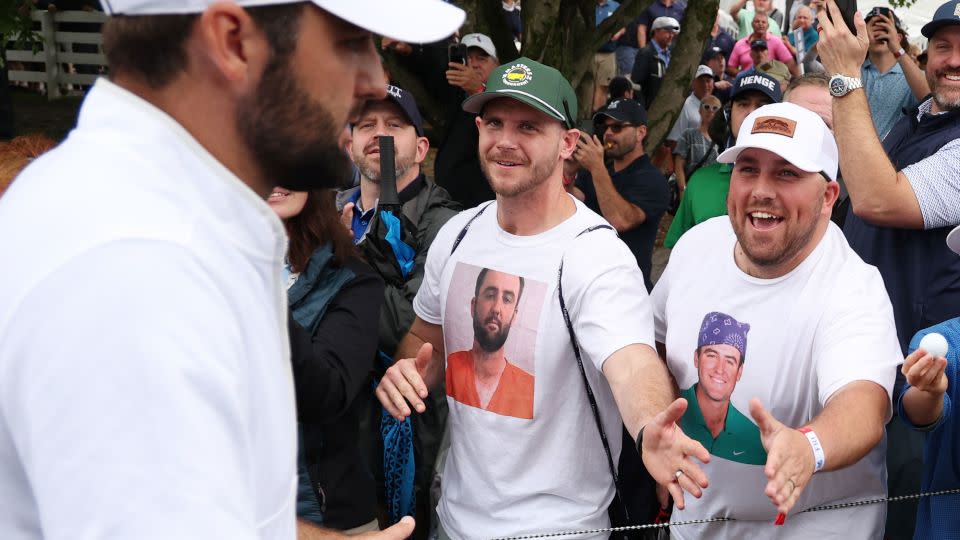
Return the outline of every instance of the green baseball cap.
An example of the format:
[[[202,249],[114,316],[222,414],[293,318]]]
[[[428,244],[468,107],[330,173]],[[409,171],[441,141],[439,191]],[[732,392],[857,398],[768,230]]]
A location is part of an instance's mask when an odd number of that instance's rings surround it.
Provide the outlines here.
[[[577,99],[573,89],[564,76],[556,69],[522,56],[514,61],[500,66],[493,71],[488,79],[485,91],[467,98],[463,103],[462,107],[465,111],[479,114],[488,101],[500,98],[513,98],[560,121],[569,129],[574,128],[577,111]]]

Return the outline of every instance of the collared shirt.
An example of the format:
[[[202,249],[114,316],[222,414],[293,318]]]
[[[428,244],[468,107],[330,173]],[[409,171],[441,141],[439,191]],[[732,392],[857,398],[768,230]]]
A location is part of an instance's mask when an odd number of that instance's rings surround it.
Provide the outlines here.
[[[960,223],[960,139],[955,139],[942,147],[935,153],[915,163],[906,166],[902,170],[914,191],[921,209],[925,229],[952,226]],[[919,105],[917,115],[918,122],[926,115],[936,115],[932,111],[933,98],[929,98]]]
[[[645,10],[640,15],[637,19],[639,23],[647,26],[649,36],[651,26],[653,21],[660,17],[670,17],[676,19],[679,23],[683,23],[687,3],[683,1],[675,1],[671,6],[667,6],[660,0],[656,0]]]
[[[652,40],[650,42],[656,52],[658,57],[665,63],[665,67],[669,67],[670,60],[671,54],[671,50],[669,47],[665,49],[660,47],[656,41]]]
[[[879,69],[868,60],[864,62],[861,71],[861,76],[873,121],[879,137],[882,141],[903,114],[903,110],[915,106],[918,102],[914,96],[906,79],[902,68],[898,61],[886,73],[880,73]]]
[[[619,8],[620,4],[614,0],[605,0],[605,1],[596,5],[595,10],[595,26],[599,26],[603,21],[612,15]]]
[[[767,454],[762,445],[759,428],[729,402],[722,431],[714,438],[700,408],[696,393],[697,384],[680,392],[688,403],[688,410],[681,420],[681,428],[686,435],[701,443],[709,453],[718,457],[745,464],[762,465],[766,464]]]
[[[359,243],[366,234],[372,219],[375,213],[378,201],[376,201],[371,209],[363,209],[360,200],[361,190],[358,186],[355,191],[346,201],[354,203],[352,220],[351,224],[354,236],[354,244]],[[425,184],[425,176],[421,174],[407,186],[397,194],[401,205],[416,197],[420,190]]]

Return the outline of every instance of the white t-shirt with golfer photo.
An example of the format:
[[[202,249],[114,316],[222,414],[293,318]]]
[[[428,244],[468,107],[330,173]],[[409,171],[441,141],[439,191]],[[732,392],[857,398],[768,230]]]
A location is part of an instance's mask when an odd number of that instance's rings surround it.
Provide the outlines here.
[[[607,223],[577,200],[575,214],[546,232],[531,236],[516,236],[503,231],[497,223],[497,205],[494,201],[472,224],[451,256],[455,240],[480,207],[463,212],[446,224],[430,247],[423,283],[413,305],[422,320],[443,326],[446,357],[457,359],[457,378],[463,384],[448,396],[451,445],[444,470],[442,496],[437,510],[444,530],[453,540],[468,540],[609,526],[607,509],[615,493],[612,478],[560,308],[557,287],[558,270],[564,253],[563,295],[583,353],[583,361],[616,462],[620,453],[622,421],[608,385],[601,372],[604,361],[615,351],[632,344],[654,345],[652,311],[636,259],[611,230],[601,229],[576,237],[587,228]],[[473,394],[462,389],[472,382],[472,362],[462,362],[474,344],[471,302],[482,267],[524,278],[504,350],[511,370],[512,392],[533,392],[533,415],[505,402],[495,408],[496,396],[482,409]]]
[[[760,432],[743,422],[755,422],[749,414],[749,401],[756,396],[770,413],[788,427],[801,428],[819,415],[834,393],[853,381],[872,381],[891,393],[897,365],[902,362],[889,298],[877,269],[864,263],[850,248],[838,227],[831,223],[815,250],[794,270],[776,279],[758,279],[739,270],[733,256],[737,241],[728,216],[708,220],[687,232],[673,250],[668,266],[652,292],[657,341],[665,344],[668,366],[681,391],[700,383],[700,377],[715,375],[699,372],[693,361],[698,344],[726,331],[722,323],[747,325],[741,375],[730,395],[725,428],[712,440],[701,440],[711,452],[711,462],[703,467],[711,483],[700,500],[686,495],[686,509],[673,512],[672,521],[727,517],[737,521],[671,527],[672,538],[876,539],[882,536],[886,505],[876,504],[830,511],[800,512],[821,505],[878,498],[886,496],[885,439],[856,464],[840,470],[816,473],[782,526],[774,526],[777,510],[765,493],[764,453],[758,463],[748,463]],[[693,427],[704,425],[697,406],[690,406],[680,424]],[[705,339],[700,335],[704,318],[719,313],[707,328]],[[688,429],[694,439],[700,430]]]

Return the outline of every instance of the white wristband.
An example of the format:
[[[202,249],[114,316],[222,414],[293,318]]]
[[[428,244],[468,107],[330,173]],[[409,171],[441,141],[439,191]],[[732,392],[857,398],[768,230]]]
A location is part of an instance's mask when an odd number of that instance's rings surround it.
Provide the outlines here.
[[[825,463],[825,454],[822,446],[815,432],[810,428],[802,428],[798,430],[805,435],[811,445],[815,461],[815,466],[814,473],[820,471],[823,467]]]

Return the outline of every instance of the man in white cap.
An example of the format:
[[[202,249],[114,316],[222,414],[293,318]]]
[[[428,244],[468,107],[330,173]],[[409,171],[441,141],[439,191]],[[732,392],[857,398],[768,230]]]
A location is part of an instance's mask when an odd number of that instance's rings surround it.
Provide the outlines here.
[[[290,2],[283,0],[105,0],[102,5],[110,17],[102,32],[111,77],[98,80],[82,105],[77,126],[64,143],[29,166],[0,204],[0,249],[9,259],[0,288],[0,517],[0,537],[7,539],[65,538],[294,539],[296,429],[282,266],[286,247],[284,227],[264,200],[275,185],[298,190],[332,187],[350,168],[336,140],[365,99],[384,97],[386,85],[373,41],[374,32],[409,41],[434,41],[452,33],[464,19],[462,11],[434,0],[373,0]],[[413,525],[407,521],[392,534],[406,537]]]
[[[746,117],[735,146],[720,154],[718,161],[734,164],[727,203],[729,216],[713,218],[688,231],[676,244],[666,270],[652,293],[657,341],[665,345],[667,365],[681,390],[695,386],[699,375],[692,360],[704,316],[717,311],[750,327],[750,348],[729,401],[733,408],[749,412],[759,431],[729,428],[699,440],[715,458],[703,466],[715,488],[672,514],[674,521],[726,516],[737,521],[671,528],[671,535],[680,538],[809,538],[812,531],[834,531],[845,538],[875,539],[882,535],[885,505],[858,506],[839,512],[801,512],[814,506],[885,496],[883,427],[891,414],[891,394],[896,366],[901,362],[891,306],[878,271],[855,255],[829,217],[837,195],[838,155],[833,135],[818,115],[791,102],[762,106]],[[680,423],[686,433],[705,420],[690,407]],[[711,279],[689,279],[709,267]],[[730,383],[722,373],[718,370],[716,384]],[[756,455],[757,436],[766,455]],[[784,525],[775,533],[770,529],[775,523]]]
[[[700,126],[700,110],[701,100],[705,97],[712,94],[714,87],[713,71],[707,65],[699,65],[691,82],[692,92],[685,100],[680,115],[675,122],[673,127],[667,137],[667,141],[673,148],[683,132],[690,128]]]
[[[651,27],[651,40],[638,53],[630,77],[633,82],[641,85],[642,97],[641,103],[645,108],[649,108],[658,92],[664,75],[670,63],[672,42],[681,29],[678,21],[671,17],[657,17]]]

